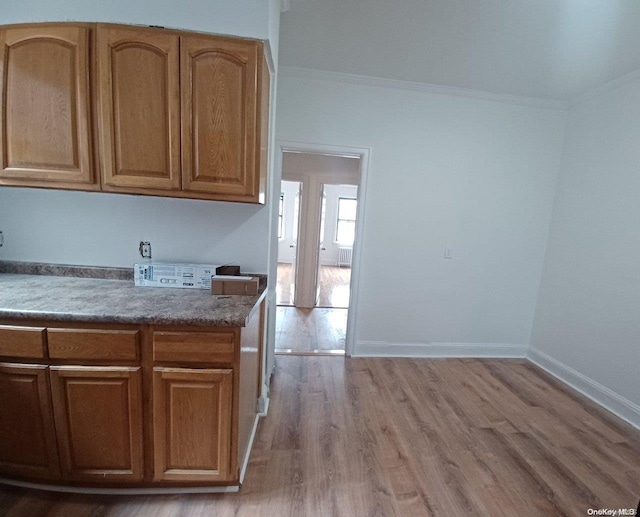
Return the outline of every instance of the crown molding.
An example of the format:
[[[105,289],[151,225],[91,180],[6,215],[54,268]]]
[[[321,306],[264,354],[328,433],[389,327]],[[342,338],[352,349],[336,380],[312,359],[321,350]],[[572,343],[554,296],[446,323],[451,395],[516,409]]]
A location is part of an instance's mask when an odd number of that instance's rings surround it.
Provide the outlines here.
[[[564,101],[493,93],[484,91],[457,87],[444,86],[432,84],[359,75],[286,66],[279,66],[279,75],[302,79],[321,80],[386,88],[409,90],[442,95],[464,97],[503,103],[548,109],[565,110],[569,107],[569,103]]]
[[[640,69],[631,72],[627,74],[588,91],[581,95],[573,99],[570,103],[570,107],[572,108],[605,94],[610,93],[630,83],[640,81]]]

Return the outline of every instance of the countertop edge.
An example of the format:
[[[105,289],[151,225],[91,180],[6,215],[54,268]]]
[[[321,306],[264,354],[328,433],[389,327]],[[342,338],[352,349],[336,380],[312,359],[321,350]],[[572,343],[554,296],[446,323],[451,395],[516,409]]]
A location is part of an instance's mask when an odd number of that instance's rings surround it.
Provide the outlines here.
[[[106,314],[65,311],[32,310],[16,308],[0,307],[0,321],[5,320],[30,322],[45,321],[60,323],[81,323],[137,325],[174,326],[214,327],[245,327],[248,320],[256,308],[266,297],[268,291],[267,286],[263,285],[258,295],[248,297],[240,295],[229,295],[229,297],[248,298],[254,301],[247,300],[246,309],[242,311],[242,316],[237,314],[228,318],[215,316],[207,317],[186,317],[182,315],[174,317],[164,314],[160,316],[139,314],[130,316],[125,313],[117,314]],[[114,280],[118,282],[122,280]]]

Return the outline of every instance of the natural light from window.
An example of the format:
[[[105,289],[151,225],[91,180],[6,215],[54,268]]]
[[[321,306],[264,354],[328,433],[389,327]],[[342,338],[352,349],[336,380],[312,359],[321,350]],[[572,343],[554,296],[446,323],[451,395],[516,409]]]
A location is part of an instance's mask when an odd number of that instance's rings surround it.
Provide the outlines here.
[[[357,199],[340,197],[338,199],[338,212],[336,238],[336,242],[342,245],[349,246],[353,245],[355,234],[355,226],[357,207]]]

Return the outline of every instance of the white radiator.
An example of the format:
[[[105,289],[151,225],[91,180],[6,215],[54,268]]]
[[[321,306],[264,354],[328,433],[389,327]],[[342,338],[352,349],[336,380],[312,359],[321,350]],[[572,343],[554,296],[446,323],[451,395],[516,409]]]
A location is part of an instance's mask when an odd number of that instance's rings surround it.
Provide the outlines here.
[[[339,247],[338,252],[339,250],[338,257],[338,266],[342,267],[343,266],[351,267],[352,261],[352,253],[353,251],[351,247]]]

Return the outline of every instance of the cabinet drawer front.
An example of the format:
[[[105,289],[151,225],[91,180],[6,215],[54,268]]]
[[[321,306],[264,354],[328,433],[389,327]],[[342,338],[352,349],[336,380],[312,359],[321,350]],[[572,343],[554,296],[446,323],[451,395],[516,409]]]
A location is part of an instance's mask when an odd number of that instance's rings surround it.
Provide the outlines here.
[[[186,362],[190,363],[197,362],[208,363],[223,362],[230,363],[234,361],[235,339],[235,332],[155,332],[153,336],[153,351],[154,361],[161,362]]]
[[[50,359],[106,360],[134,361],[138,359],[139,331],[108,330],[69,329],[47,329],[49,353]]]
[[[23,358],[44,358],[44,335],[45,329],[41,327],[0,326],[0,356]]]

